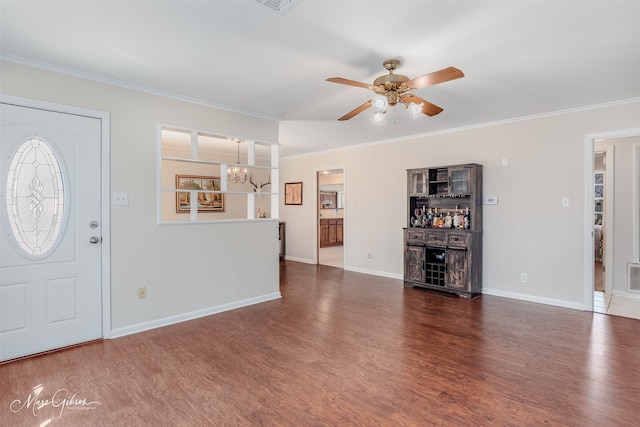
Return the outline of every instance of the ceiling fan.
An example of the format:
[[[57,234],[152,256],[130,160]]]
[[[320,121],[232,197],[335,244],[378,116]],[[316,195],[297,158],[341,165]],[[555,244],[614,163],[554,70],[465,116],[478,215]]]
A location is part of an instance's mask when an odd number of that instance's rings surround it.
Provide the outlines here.
[[[381,76],[375,79],[372,85],[338,77],[327,78],[326,81],[369,89],[376,94],[373,99],[366,102],[338,119],[340,121],[348,120],[372,106],[377,114],[384,114],[387,105],[394,106],[400,102],[413,109],[415,115],[421,113],[431,116],[439,114],[444,109],[408,92],[418,89],[450,81],[464,76],[463,72],[456,68],[450,67],[421,76],[411,80],[406,76],[393,73],[401,62],[396,59],[388,59],[383,62],[383,66],[389,71],[388,75]]]

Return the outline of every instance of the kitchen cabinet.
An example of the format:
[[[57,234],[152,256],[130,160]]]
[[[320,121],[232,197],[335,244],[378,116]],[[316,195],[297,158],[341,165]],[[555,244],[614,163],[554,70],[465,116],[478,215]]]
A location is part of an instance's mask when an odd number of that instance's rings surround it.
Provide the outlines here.
[[[319,229],[320,227],[320,247],[338,246],[343,244],[343,218],[334,218],[332,219],[321,219]]]

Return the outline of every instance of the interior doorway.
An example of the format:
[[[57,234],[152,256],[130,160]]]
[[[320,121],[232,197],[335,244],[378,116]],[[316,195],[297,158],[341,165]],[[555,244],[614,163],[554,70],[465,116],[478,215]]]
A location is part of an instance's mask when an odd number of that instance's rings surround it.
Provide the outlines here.
[[[587,136],[587,165],[585,178],[586,210],[587,229],[585,251],[585,267],[591,270],[585,282],[585,304],[587,308],[592,307],[593,311],[608,314],[640,319],[640,294],[632,289],[628,266],[640,263],[640,195],[638,191],[640,179],[640,129],[630,129],[602,134]]]
[[[603,147],[597,140],[594,144],[593,171],[593,189],[592,193],[593,201],[593,284],[594,298],[593,311],[601,313],[606,313],[611,301],[611,293],[610,284],[606,279],[606,242],[610,235],[607,229],[607,217],[612,214],[610,200],[613,195],[611,188],[607,189],[607,184],[612,182],[611,176],[613,172],[612,147]],[[609,284],[608,292],[605,284]]]
[[[607,172],[606,151],[596,150],[594,157],[594,189],[593,193],[594,201],[594,279],[594,290],[604,292],[606,287],[604,287],[605,281],[604,275],[605,267],[605,242],[607,235],[605,216],[607,213],[605,209],[606,201],[606,197],[610,195],[606,192]]]
[[[330,168],[317,172],[317,243],[317,254],[318,264],[340,268],[344,268],[344,246],[345,242],[344,235],[345,218],[344,189],[344,168]]]

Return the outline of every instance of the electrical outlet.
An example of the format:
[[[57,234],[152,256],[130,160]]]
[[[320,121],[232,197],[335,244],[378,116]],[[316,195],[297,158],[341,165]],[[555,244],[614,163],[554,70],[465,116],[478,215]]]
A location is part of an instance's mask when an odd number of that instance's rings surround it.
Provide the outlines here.
[[[487,205],[497,205],[498,203],[498,197],[496,196],[486,196],[484,199],[484,204]]]
[[[112,204],[114,205],[127,206],[128,204],[128,194],[125,192],[114,192],[112,195]]]
[[[370,261],[373,259],[373,255],[372,252],[368,252],[367,255],[367,260]]]
[[[527,283],[528,277],[527,278],[527,273],[521,273],[520,276],[520,282],[523,283]]]
[[[137,291],[138,297],[139,299],[143,299],[147,298],[147,291],[146,286],[142,286],[144,287],[139,287]]]

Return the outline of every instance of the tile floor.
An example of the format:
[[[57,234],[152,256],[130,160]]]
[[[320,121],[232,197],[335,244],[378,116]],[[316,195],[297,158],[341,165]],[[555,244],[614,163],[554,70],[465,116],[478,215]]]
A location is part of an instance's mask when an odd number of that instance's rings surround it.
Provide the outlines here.
[[[608,295],[603,292],[599,291],[594,291],[594,312],[601,313],[606,313],[608,308],[611,301],[611,295]]]
[[[640,319],[640,298],[627,297],[616,295],[604,294],[604,275],[601,263],[596,262],[594,266],[594,312],[599,313],[603,313],[636,319]]]
[[[333,267],[344,268],[344,254],[343,250],[344,246],[331,246],[333,247],[319,248],[319,264],[324,265],[332,266]]]
[[[631,318],[640,319],[640,299],[636,298],[632,298],[615,295],[609,295],[595,290],[594,295],[594,312]]]

